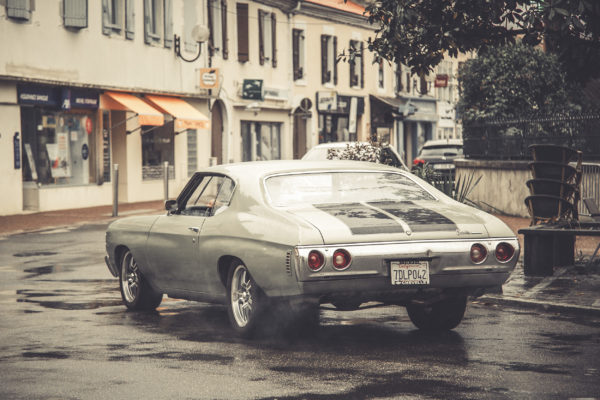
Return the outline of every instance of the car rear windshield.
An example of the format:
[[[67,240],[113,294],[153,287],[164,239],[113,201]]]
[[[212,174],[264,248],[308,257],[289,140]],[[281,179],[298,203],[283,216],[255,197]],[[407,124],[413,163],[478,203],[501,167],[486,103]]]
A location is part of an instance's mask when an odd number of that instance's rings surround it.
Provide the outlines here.
[[[428,147],[421,150],[420,156],[424,157],[447,156],[453,156],[462,155],[462,147],[458,146],[455,147],[451,146],[439,146],[435,147]]]
[[[359,202],[432,200],[436,199],[414,181],[405,175],[398,173],[373,171],[375,172],[331,172],[279,175],[270,177],[265,180],[265,185],[268,197],[273,206],[284,207],[306,204],[354,203]]]

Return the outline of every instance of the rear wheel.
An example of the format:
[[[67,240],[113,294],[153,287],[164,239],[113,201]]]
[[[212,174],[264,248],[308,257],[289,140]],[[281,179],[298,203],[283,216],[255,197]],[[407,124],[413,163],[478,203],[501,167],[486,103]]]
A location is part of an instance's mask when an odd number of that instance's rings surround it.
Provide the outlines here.
[[[162,301],[163,294],[155,291],[144,278],[139,270],[136,262],[130,250],[127,250],[121,259],[120,280],[120,289],[123,301],[128,308],[132,310],[154,310]]]
[[[252,336],[259,324],[260,319],[265,310],[265,297],[250,274],[246,266],[240,260],[234,260],[229,271],[227,282],[228,306],[228,314],[232,328],[244,337]]]
[[[414,325],[421,330],[432,331],[439,331],[450,330],[459,325],[463,318],[466,308],[467,297],[456,297],[447,299],[428,305],[421,305],[411,304],[406,307],[409,316]]]

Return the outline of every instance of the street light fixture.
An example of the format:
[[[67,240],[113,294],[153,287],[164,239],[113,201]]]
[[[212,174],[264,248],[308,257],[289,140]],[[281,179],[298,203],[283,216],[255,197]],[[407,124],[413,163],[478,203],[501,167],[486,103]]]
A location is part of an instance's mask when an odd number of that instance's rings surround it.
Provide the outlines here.
[[[184,61],[189,62],[194,62],[200,57],[201,53],[201,47],[202,43],[207,41],[209,37],[210,33],[207,27],[203,25],[197,25],[193,28],[191,36],[193,40],[195,40],[198,44],[198,52],[196,56],[192,59],[188,59],[184,57],[181,53],[181,37],[174,33],[174,50],[176,55]]]

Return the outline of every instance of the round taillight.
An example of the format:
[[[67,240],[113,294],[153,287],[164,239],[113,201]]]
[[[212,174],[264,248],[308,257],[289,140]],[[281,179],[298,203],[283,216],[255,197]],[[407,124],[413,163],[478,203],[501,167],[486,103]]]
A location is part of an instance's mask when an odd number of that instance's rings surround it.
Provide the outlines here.
[[[513,258],[515,251],[514,247],[510,244],[505,242],[502,242],[497,245],[496,249],[495,254],[496,257],[499,262],[506,262]]]
[[[320,252],[316,250],[311,250],[308,256],[308,265],[311,270],[316,271],[320,270],[323,267],[324,263],[324,256]]]
[[[476,264],[480,264],[480,263],[484,262],[487,256],[487,249],[482,244],[476,243],[471,246],[470,255],[472,262]]]
[[[351,262],[351,257],[349,253],[345,250],[343,249],[337,249],[333,254],[333,265],[335,269],[342,270],[348,268]]]

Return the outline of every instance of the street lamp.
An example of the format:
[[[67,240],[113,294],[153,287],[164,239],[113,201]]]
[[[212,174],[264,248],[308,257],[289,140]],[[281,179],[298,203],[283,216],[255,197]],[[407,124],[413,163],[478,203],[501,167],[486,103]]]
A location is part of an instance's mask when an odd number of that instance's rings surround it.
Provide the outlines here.
[[[184,61],[189,62],[194,62],[200,57],[201,53],[201,47],[202,43],[208,40],[210,32],[206,26],[202,25],[196,25],[193,29],[191,35],[193,40],[195,40],[198,44],[198,54],[192,59],[186,59],[181,53],[181,42],[180,44],[181,37],[174,33],[174,50],[176,55]]]

